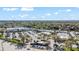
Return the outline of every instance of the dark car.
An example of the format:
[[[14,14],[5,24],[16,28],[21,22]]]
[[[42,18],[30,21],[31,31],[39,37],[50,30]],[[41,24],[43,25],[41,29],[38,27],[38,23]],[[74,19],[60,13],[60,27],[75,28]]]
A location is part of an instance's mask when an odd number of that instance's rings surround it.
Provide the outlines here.
[[[48,47],[48,46],[47,42],[46,44],[40,43],[38,43],[34,42],[36,43],[31,43],[31,44],[33,48],[44,49]]]

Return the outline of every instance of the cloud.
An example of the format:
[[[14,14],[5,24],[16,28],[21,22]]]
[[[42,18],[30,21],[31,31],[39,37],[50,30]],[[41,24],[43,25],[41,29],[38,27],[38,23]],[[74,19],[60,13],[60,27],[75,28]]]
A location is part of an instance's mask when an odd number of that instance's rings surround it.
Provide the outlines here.
[[[35,9],[31,7],[24,7],[20,9],[22,10],[20,11],[33,11]]]
[[[30,17],[33,19],[38,18],[35,16]]]
[[[23,15],[18,15],[23,18],[24,17],[30,16],[27,14],[21,14]]]
[[[56,15],[58,15],[58,12],[53,13]]]
[[[68,9],[65,11],[70,12],[71,12],[71,9]]]
[[[66,9],[64,9],[62,10],[57,10],[60,12],[71,12],[73,10],[69,9],[64,10]]]
[[[41,16],[41,18],[45,19],[45,16]]]
[[[51,16],[53,14],[49,13],[45,13],[43,16],[42,14],[40,18],[42,19],[46,19],[46,18]]]
[[[51,16],[51,13],[47,13],[46,16]]]
[[[19,8],[3,8],[3,11],[15,11]]]

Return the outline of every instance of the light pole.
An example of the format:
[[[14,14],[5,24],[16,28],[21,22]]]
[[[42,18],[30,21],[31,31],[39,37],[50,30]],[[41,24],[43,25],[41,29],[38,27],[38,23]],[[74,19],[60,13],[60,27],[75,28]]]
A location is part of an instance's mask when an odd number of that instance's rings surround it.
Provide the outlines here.
[[[3,42],[1,42],[2,50],[3,51],[4,51]]]

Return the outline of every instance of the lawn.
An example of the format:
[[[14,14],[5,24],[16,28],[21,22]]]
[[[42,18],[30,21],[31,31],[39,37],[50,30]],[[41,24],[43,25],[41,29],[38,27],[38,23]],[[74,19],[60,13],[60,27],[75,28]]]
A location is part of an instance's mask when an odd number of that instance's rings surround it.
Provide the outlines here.
[[[0,39],[4,38],[4,37],[1,33],[0,35]]]
[[[9,41],[9,42],[17,44],[22,44],[22,42],[20,40],[13,38],[7,41]]]
[[[71,48],[65,48],[63,49],[66,51],[79,51],[79,48],[72,48],[73,49],[71,50]]]

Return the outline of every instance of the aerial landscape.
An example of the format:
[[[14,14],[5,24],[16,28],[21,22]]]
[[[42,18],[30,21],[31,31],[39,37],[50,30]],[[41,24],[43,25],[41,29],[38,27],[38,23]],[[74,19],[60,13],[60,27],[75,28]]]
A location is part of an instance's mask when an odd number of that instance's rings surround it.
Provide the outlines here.
[[[78,21],[79,17],[79,11],[78,13],[79,8],[75,7],[71,8],[73,7],[67,7],[69,8],[65,7],[66,8],[62,7],[48,7],[50,8],[46,7],[26,8],[10,8],[12,7],[8,8],[2,7],[0,9],[1,13],[0,11],[0,51],[79,51],[79,19]]]

